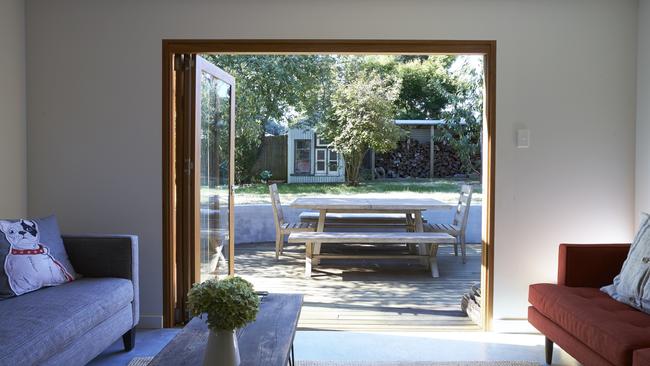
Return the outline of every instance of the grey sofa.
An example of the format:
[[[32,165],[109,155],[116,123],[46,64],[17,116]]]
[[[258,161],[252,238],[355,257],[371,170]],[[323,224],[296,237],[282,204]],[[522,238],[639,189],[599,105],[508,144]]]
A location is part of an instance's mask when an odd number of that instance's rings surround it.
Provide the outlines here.
[[[126,351],[133,348],[135,340],[135,328],[139,319],[138,262],[138,239],[134,236],[64,236],[63,240],[72,265],[82,278],[59,286],[45,288],[20,296],[0,301],[0,365],[64,365],[68,366],[85,365],[122,336]]]

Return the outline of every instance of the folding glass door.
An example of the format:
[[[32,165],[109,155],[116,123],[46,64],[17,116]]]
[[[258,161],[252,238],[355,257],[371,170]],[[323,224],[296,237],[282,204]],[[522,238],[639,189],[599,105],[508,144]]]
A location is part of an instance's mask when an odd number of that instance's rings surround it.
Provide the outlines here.
[[[175,233],[176,323],[187,319],[186,294],[193,284],[221,275],[234,274],[234,206],[233,187],[234,183],[235,115],[235,81],[233,77],[205,59],[195,54],[175,55],[175,127],[176,185],[175,199],[176,215]]]
[[[195,210],[198,240],[195,239],[195,261],[198,265],[195,269],[195,280],[201,282],[219,274],[220,269],[226,266],[230,275],[234,273],[233,221],[234,211],[233,193],[234,175],[231,168],[234,167],[234,78],[200,56],[195,56],[196,62],[195,72],[196,100],[195,114],[196,128],[196,181],[198,185],[198,191],[196,195],[197,206]]]

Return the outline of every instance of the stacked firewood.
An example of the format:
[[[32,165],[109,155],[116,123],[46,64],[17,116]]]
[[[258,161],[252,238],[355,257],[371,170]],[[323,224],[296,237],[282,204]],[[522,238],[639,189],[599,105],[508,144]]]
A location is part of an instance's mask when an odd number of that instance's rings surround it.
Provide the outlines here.
[[[391,152],[383,154],[377,154],[375,158],[375,178],[429,178],[430,168],[430,144],[418,142],[417,140],[407,139],[398,143],[397,148]],[[454,150],[450,145],[443,142],[436,142],[434,145],[434,177],[439,178],[450,178],[465,174],[459,158]],[[480,160],[480,155],[474,159]]]
[[[480,284],[475,284],[471,287],[470,291],[464,294],[461,300],[461,310],[468,315],[468,316],[474,323],[479,325],[482,324],[481,319],[481,293]]]
[[[375,166],[381,175],[382,171],[385,176],[379,178],[425,178],[429,177],[430,163],[430,145],[426,143],[421,143],[416,140],[407,139],[398,143],[397,148],[391,152],[384,154],[380,154],[376,155]]]
[[[460,160],[455,152],[450,145],[442,143],[436,143],[434,146],[434,173],[435,177],[452,177],[459,174],[462,174],[462,168]]]

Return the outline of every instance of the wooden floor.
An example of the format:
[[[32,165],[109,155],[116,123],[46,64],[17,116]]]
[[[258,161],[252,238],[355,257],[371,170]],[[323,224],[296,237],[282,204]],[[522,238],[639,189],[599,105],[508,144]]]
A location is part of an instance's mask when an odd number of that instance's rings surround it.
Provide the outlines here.
[[[468,245],[468,262],[464,265],[459,257],[454,257],[452,247],[440,247],[439,254],[440,278],[432,278],[429,272],[415,260],[323,260],[320,266],[314,268],[312,279],[304,279],[304,246],[285,246],[285,254],[278,262],[274,259],[274,243],[238,244],[236,248],[236,274],[252,282],[258,291],[301,293],[305,295],[305,301],[299,325],[302,330],[402,331],[480,330],[460,309],[460,301],[463,293],[469,290],[472,285],[480,281],[481,258],[480,245]],[[345,252],[377,253],[376,246],[345,246]],[[403,244],[390,247],[382,246],[382,253],[405,251]],[[332,251],[324,244],[323,252]]]

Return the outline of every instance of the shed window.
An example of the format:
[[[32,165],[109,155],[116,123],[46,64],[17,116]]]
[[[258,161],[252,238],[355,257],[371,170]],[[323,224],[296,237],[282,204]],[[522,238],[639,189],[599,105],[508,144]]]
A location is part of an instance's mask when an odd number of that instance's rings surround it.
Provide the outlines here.
[[[338,168],[338,153],[332,149],[324,148],[318,148],[314,151],[316,152],[316,156],[315,160],[316,164],[315,173],[323,175],[339,175]]]
[[[307,139],[295,139],[294,170],[294,174],[311,174],[311,140]]]

